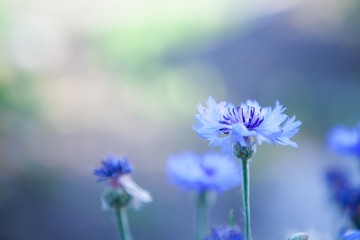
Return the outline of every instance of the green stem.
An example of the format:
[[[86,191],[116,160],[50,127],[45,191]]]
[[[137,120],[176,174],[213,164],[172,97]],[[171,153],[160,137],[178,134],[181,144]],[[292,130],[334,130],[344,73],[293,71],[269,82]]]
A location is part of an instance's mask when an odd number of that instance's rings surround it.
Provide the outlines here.
[[[119,237],[120,240],[131,240],[131,238],[128,221],[127,216],[126,208],[124,207],[118,207],[120,208],[115,208],[115,212],[116,216],[118,229]]]
[[[205,238],[208,228],[208,212],[209,210],[207,198],[208,193],[204,190],[205,191],[200,192],[197,197],[197,207],[196,226],[196,240],[202,240]]]
[[[242,164],[243,182],[243,192],[244,202],[245,222],[245,232],[246,240],[252,240],[251,232],[250,219],[250,178],[249,163],[250,159],[246,160],[241,160]]]

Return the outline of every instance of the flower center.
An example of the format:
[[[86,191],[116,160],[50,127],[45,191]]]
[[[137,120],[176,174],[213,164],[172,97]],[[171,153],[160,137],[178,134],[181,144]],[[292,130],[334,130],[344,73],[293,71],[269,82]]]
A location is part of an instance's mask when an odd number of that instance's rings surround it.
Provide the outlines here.
[[[214,175],[216,171],[215,170],[215,169],[208,167],[203,167],[203,169],[206,175],[211,177],[212,176]]]
[[[260,108],[253,106],[237,106],[236,108],[232,107],[228,107],[227,112],[227,113],[223,115],[223,120],[218,122],[228,125],[233,125],[239,123],[239,122],[244,124],[246,128],[251,129],[255,129],[253,128],[259,127],[264,120],[265,116],[265,114],[262,108]],[[219,130],[221,131],[220,132],[225,134],[229,134],[230,130],[229,128],[223,128]]]

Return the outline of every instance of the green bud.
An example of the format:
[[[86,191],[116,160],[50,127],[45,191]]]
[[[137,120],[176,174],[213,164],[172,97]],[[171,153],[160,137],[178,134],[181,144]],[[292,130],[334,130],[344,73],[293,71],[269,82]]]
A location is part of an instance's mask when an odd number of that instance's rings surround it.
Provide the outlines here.
[[[255,155],[256,151],[256,144],[254,140],[250,135],[249,137],[245,137],[247,145],[246,147],[241,146],[239,142],[234,143],[233,146],[233,152],[236,157],[244,161],[246,161],[250,159]]]
[[[233,227],[234,227],[234,219],[233,210],[230,210],[229,214],[230,226]]]
[[[309,235],[307,233],[303,233],[299,232],[301,233],[297,233],[293,235],[289,238],[287,239],[290,240],[307,240],[309,239]]]
[[[126,192],[126,191],[121,188],[108,188],[104,190],[102,197],[103,197],[103,201],[110,207],[115,208],[125,207],[128,205],[132,198],[132,196]]]

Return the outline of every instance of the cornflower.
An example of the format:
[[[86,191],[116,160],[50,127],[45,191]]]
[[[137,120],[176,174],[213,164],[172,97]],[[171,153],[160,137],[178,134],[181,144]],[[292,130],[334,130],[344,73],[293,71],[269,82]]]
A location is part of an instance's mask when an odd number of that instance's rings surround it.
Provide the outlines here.
[[[120,240],[131,240],[131,236],[127,218],[126,208],[129,204],[138,209],[142,203],[147,203],[153,200],[149,192],[148,192],[137,185],[129,174],[133,172],[133,168],[127,157],[121,158],[111,155],[110,155],[101,162],[102,166],[94,170],[94,175],[98,177],[98,182],[105,182],[106,188],[102,196],[102,203],[105,208],[113,208],[115,212],[117,220]]]
[[[190,152],[185,152],[180,154],[170,156],[167,163],[165,170],[171,183],[177,185],[186,190],[194,190],[197,195],[196,233],[195,240],[203,240],[206,234],[208,228],[211,192],[218,193],[228,190],[241,184],[241,177],[238,163],[230,158],[229,156],[216,153],[207,153],[201,156]]]
[[[295,121],[295,115],[291,118],[283,113],[286,109],[277,100],[274,109],[270,107],[262,107],[255,101],[248,100],[244,103],[237,106],[229,102],[220,102],[219,104],[210,96],[207,101],[205,107],[200,104],[197,106],[199,113],[194,116],[197,123],[193,128],[198,134],[198,136],[208,140],[210,146],[220,146],[223,152],[233,152],[236,157],[242,160],[243,187],[243,191],[245,222],[245,232],[246,240],[252,240],[250,222],[250,176],[249,165],[250,159],[256,154],[256,144],[253,138],[255,136],[259,145],[263,142],[272,143],[276,146],[278,144],[297,147],[297,144],[290,139],[298,133],[299,127],[302,123],[299,120]]]
[[[342,125],[339,125],[334,127],[330,130],[327,138],[327,142],[330,149],[336,152],[343,154],[350,155],[354,155],[358,157],[360,157],[360,122],[359,125],[355,127],[349,128],[346,127]]]
[[[297,148],[297,144],[290,139],[299,131],[300,121],[295,121],[295,115],[291,118],[283,113],[286,109],[277,100],[274,109],[270,107],[262,107],[255,101],[248,100],[244,103],[237,106],[229,102],[224,101],[217,104],[215,100],[210,96],[207,101],[205,107],[200,104],[197,106],[199,113],[194,116],[198,124],[192,127],[198,134],[198,136],[210,141],[210,146],[220,146],[226,152],[232,152],[233,143],[239,143],[243,148],[248,146],[247,141],[249,137],[255,136],[260,146],[264,141],[269,143],[287,145]]]

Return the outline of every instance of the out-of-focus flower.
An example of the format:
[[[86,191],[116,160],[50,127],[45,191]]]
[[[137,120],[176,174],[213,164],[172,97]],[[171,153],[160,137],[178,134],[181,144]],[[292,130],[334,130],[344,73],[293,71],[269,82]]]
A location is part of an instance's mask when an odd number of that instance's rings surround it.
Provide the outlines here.
[[[241,179],[240,168],[237,162],[233,160],[228,156],[216,153],[207,153],[201,156],[189,152],[185,152],[181,154],[170,156],[167,163],[165,170],[169,178],[172,183],[180,186],[186,190],[195,190],[200,192],[206,190],[213,190],[217,192],[223,192],[241,184]]]
[[[147,203],[152,201],[152,198],[149,192],[140,187],[135,183],[130,174],[134,170],[126,157],[120,158],[111,155],[101,162],[103,166],[99,168],[94,170],[94,174],[98,177],[98,181],[105,181],[105,182],[109,189],[105,190],[103,197],[103,204],[105,208],[113,205],[118,203],[124,205],[130,202],[135,208],[139,208],[142,203]],[[129,196],[132,199],[129,202]]]
[[[223,151],[232,152],[232,143],[238,143],[245,148],[247,145],[247,137],[256,136],[259,144],[264,141],[269,143],[271,142],[275,145],[279,144],[297,147],[296,143],[290,140],[299,130],[299,126],[302,124],[299,120],[295,121],[295,115],[291,118],[282,113],[286,110],[277,100],[274,109],[267,107],[263,108],[255,101],[248,100],[240,105],[236,106],[229,102],[222,101],[218,105],[210,95],[206,103],[207,107],[205,107],[200,104],[197,106],[199,113],[194,116],[198,125],[192,126],[199,136],[210,141],[210,145],[215,146],[221,146]]]
[[[307,233],[303,233],[302,232],[294,234],[292,236],[287,239],[289,240],[307,240],[309,239],[309,235]]]
[[[240,230],[238,227],[225,226],[227,227],[223,227],[213,228],[210,236],[207,237],[203,240],[244,240],[244,235]]]
[[[340,125],[333,128],[329,131],[328,138],[328,144],[329,148],[339,153],[346,154],[355,155],[360,157],[360,123],[358,127],[349,128]]]
[[[360,231],[351,231],[353,232],[349,232],[345,234],[344,234],[342,239],[345,240],[360,240]]]
[[[129,162],[127,157],[123,157],[122,159],[112,155],[109,155],[106,159],[102,160],[102,167],[99,168],[94,170],[94,174],[98,177],[98,181],[108,181],[112,182],[114,179],[117,183],[117,179],[121,176],[132,172],[133,168]]]
[[[349,181],[347,173],[339,170],[340,169],[329,169],[326,175],[326,179],[330,187],[333,192],[333,197],[337,204],[341,206],[344,210],[348,211],[351,217],[353,222],[360,227],[360,188],[355,186]]]

